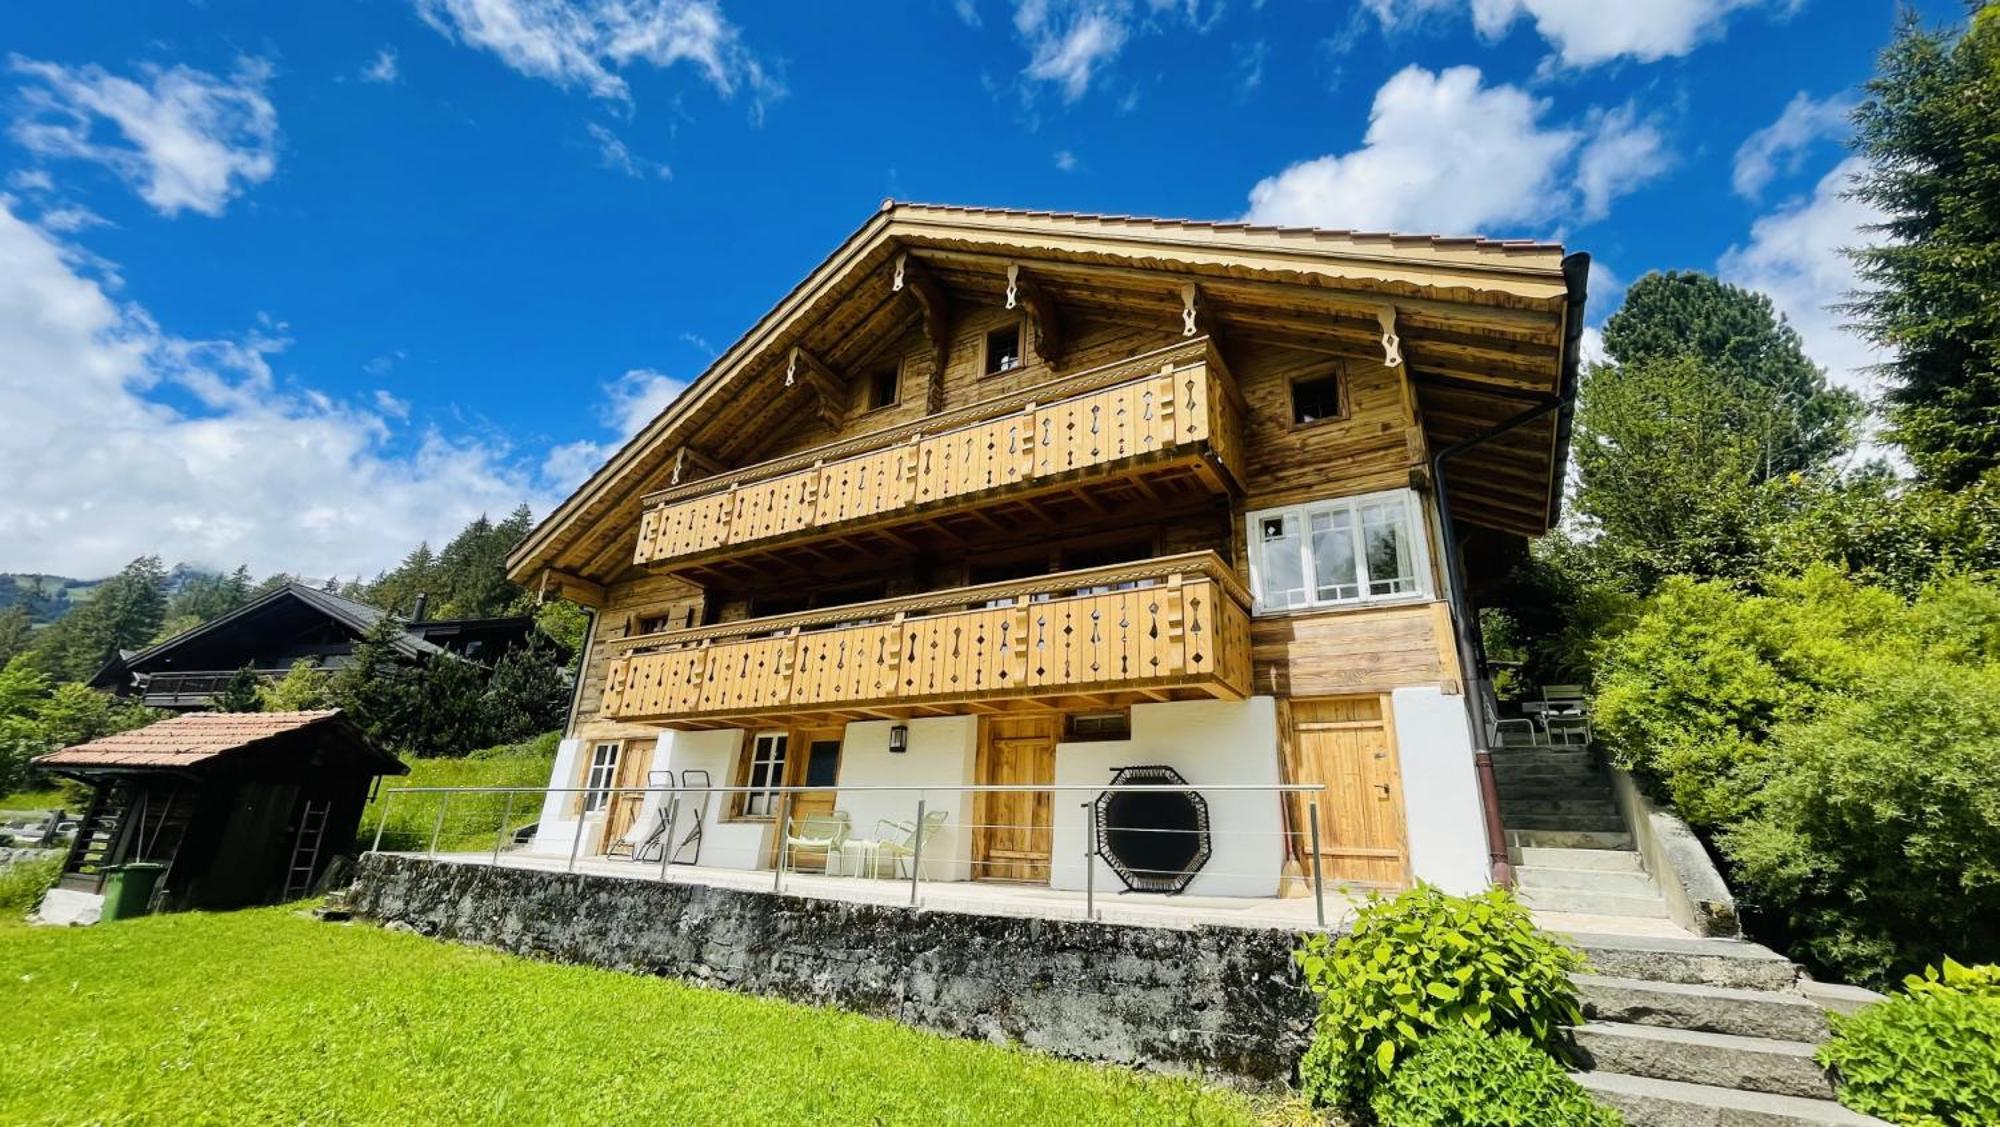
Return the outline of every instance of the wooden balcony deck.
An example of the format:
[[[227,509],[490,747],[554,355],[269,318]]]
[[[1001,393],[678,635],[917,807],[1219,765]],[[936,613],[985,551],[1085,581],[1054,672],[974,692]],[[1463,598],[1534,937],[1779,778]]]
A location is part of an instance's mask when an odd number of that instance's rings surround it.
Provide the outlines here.
[[[852,720],[1039,708],[1106,708],[1137,702],[1197,698],[1244,699],[1251,682],[1248,595],[1229,568],[1212,552],[1197,552],[1128,564],[962,588],[812,612],[634,637],[615,643],[603,699],[604,716],[688,728],[722,727],[750,716]]]
[[[1051,492],[1084,492],[1113,483],[1152,477],[1192,477],[1208,490],[1223,491],[1239,482],[1241,397],[1209,339],[1204,337],[1079,373],[965,408],[648,495],[640,526],[634,562],[662,570],[690,567],[717,557],[921,522],[942,513]]]

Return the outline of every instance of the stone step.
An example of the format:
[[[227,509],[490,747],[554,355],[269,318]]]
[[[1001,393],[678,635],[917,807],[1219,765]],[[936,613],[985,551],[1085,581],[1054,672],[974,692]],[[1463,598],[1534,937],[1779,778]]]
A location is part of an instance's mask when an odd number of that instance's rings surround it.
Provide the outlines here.
[[[1525,768],[1544,767],[1570,768],[1587,766],[1595,769],[1600,764],[1595,755],[1586,749],[1534,749],[1494,750],[1493,761],[1496,772]]]
[[[1658,897],[1660,892],[1650,875],[1643,872],[1620,871],[1586,868],[1567,868],[1523,865],[1515,870],[1517,888],[1524,891],[1564,890],[1637,896]]]
[[[1783,956],[1759,944],[1737,939],[1641,937],[1576,932],[1565,937],[1588,957],[1590,971],[1600,975],[1640,980],[1780,991],[1793,989],[1799,981],[1799,969]]]
[[[1837,1013],[1850,1015],[1867,1006],[1883,1001],[1883,995],[1863,987],[1833,983],[1824,983],[1805,978],[1798,985],[1798,990],[1804,997],[1825,1009]]]
[[[1573,1029],[1575,1040],[1594,1072],[1606,1072],[1815,1099],[1833,1099],[1833,1085],[1813,1057],[1817,1046],[1810,1043],[1607,1022],[1595,1022]]]
[[[1831,1036],[1825,1009],[1803,994],[1787,991],[1750,990],[1679,983],[1665,983],[1588,974],[1573,975],[1586,1014],[1593,1020],[1805,1042],[1819,1044]]]
[[[1511,849],[1522,850],[1537,848],[1607,850],[1627,851],[1635,849],[1633,839],[1622,827],[1616,831],[1590,831],[1508,828],[1505,833]]]
[[[1863,1127],[1885,1122],[1848,1109],[1834,1102],[1603,1072],[1572,1073],[1572,1078],[1601,1103],[1614,1107],[1624,1116],[1629,1127]]]
[[[1540,783],[1545,782],[1562,783],[1571,782],[1583,785],[1608,786],[1608,776],[1600,769],[1590,766],[1550,766],[1524,766],[1496,767],[1495,776],[1496,782],[1503,785],[1521,783]]]
[[[1503,811],[1502,820],[1507,830],[1563,830],[1614,833],[1625,831],[1624,822],[1614,809],[1608,813],[1529,813],[1513,814]]]
[[[1670,918],[1664,900],[1657,891],[1636,895],[1566,889],[1522,888],[1515,893],[1521,903],[1533,910],[1570,914],[1662,919]]]
[[[1613,848],[1569,848],[1528,846],[1516,849],[1515,863],[1520,868],[1536,868],[1587,869],[1610,872],[1643,872],[1643,866],[1637,850]]]
[[[1596,776],[1581,776],[1572,778],[1552,777],[1503,778],[1497,779],[1497,790],[1503,800],[1512,797],[1534,798],[1547,797],[1562,797],[1586,795],[1612,801],[1612,789],[1603,778]]]
[[[1574,814],[1594,816],[1603,815],[1618,816],[1617,807],[1608,795],[1600,796],[1585,794],[1547,798],[1515,798],[1503,794],[1499,797],[1503,818],[1517,814]]]

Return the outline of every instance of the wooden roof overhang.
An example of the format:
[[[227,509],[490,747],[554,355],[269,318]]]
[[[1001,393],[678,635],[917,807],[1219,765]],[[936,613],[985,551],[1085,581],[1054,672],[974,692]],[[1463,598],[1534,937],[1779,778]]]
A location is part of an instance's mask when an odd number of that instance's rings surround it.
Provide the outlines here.
[[[1560,396],[1575,311],[1560,246],[1536,242],[1416,236],[885,202],[879,210],[523,540],[509,556],[509,575],[527,585],[554,583],[583,601],[629,571],[644,496],[673,483],[676,464],[697,474],[756,461],[757,445],[810,411],[819,386],[870,361],[884,346],[962,304],[999,303],[1011,280],[1047,311],[1159,327],[1180,325],[1192,308],[1197,329],[1226,342],[1235,332],[1286,345],[1382,363],[1385,331],[1395,333],[1435,450],[1519,413],[1524,403]],[[1566,416],[1550,416],[1460,457],[1449,468],[1455,513],[1464,519],[1528,536],[1546,529],[1556,517]],[[893,282],[899,263],[914,277],[899,291]]]

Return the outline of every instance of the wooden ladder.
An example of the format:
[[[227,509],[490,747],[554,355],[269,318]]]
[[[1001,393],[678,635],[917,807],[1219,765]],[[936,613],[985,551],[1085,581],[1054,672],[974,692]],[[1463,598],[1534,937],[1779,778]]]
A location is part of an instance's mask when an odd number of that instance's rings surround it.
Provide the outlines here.
[[[307,799],[304,804],[286,881],[283,899],[287,901],[301,898],[310,893],[317,863],[331,811],[331,799]]]

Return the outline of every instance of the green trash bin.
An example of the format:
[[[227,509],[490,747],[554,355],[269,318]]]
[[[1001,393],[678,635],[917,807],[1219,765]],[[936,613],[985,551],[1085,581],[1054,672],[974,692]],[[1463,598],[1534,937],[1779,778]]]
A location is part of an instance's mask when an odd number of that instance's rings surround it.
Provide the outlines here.
[[[143,916],[147,913],[155,887],[167,867],[163,864],[143,861],[123,864],[109,869],[105,881],[101,919],[106,921]]]

